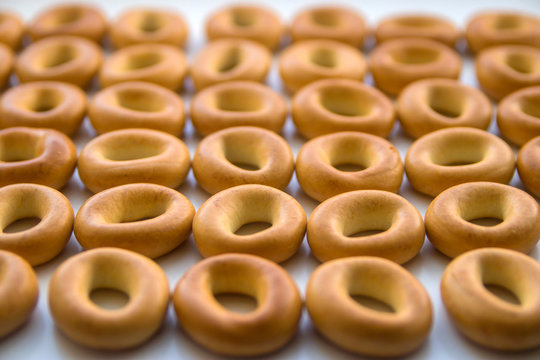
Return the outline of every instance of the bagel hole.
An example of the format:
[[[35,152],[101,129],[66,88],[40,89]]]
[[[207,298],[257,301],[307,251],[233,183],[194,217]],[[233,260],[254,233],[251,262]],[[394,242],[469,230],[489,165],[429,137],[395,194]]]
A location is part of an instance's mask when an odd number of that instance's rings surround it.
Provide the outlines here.
[[[521,25],[521,21],[519,17],[514,15],[499,15],[496,19],[494,23],[494,28],[498,30],[509,30],[519,28]]]
[[[456,87],[451,87],[437,86],[430,89],[429,96],[429,105],[432,110],[445,117],[452,118],[458,118],[463,112],[464,104],[466,100],[465,96],[461,89]]]
[[[264,101],[258,93],[245,89],[227,89],[227,90],[219,92],[216,97],[216,106],[219,110],[235,112],[252,112],[260,110],[264,107]]]
[[[503,222],[503,220],[499,218],[493,217],[480,217],[482,218],[478,218],[467,220],[469,222],[480,226],[489,227],[495,226]]]
[[[376,229],[372,230],[364,230],[356,232],[352,234],[346,235],[348,237],[363,237],[370,236],[382,233],[386,231],[388,229],[384,229],[378,230],[379,229]]]
[[[372,110],[372,100],[363,95],[346,88],[333,87],[326,89],[321,93],[320,100],[321,105],[327,110],[338,115],[349,117],[362,116],[368,115]]]
[[[159,198],[155,198],[147,199],[142,197],[140,198],[136,196],[124,205],[125,211],[121,212],[121,217],[118,222],[121,223],[131,223],[144,221],[153,219],[162,215],[167,211],[168,205],[160,200]]]
[[[325,10],[320,10],[318,11],[316,10],[311,12],[311,18],[312,22],[318,25],[328,27],[334,27],[338,25],[339,23],[339,16],[336,12]]]
[[[332,164],[333,167],[340,171],[347,172],[356,172],[361,171],[366,169],[366,167],[361,164],[349,163],[339,163],[337,164]]]
[[[364,295],[358,295],[350,294],[350,297],[354,300],[360,305],[376,311],[388,313],[395,313],[395,310],[388,304],[373,297]]]
[[[104,158],[113,161],[127,161],[143,159],[156,156],[162,153],[163,150],[160,147],[145,143],[138,142],[134,142],[125,143],[121,142],[114,144],[112,144],[106,148],[106,152],[103,153]]]
[[[241,63],[242,57],[242,52],[240,48],[234,47],[227,50],[218,63],[217,68],[218,73],[225,73],[230,71],[237,67]]]
[[[348,221],[344,222],[342,232],[344,236],[352,238],[358,238],[370,236],[385,232],[392,226],[393,220],[393,212],[383,203],[371,204],[367,202],[366,203],[360,204],[352,208],[348,209],[347,217]]]
[[[227,161],[233,165],[244,170],[251,171],[258,171],[264,167],[265,160],[257,156],[258,153],[256,139],[255,142],[251,139],[239,139],[233,136],[225,138],[223,148],[224,152],[224,156]]]
[[[157,31],[161,29],[163,26],[163,22],[164,24],[163,18],[160,14],[151,12],[148,12],[143,15],[139,24],[139,29],[144,32],[148,33],[152,33]]]
[[[118,105],[124,108],[135,111],[144,112],[159,112],[163,110],[167,105],[167,101],[158,95],[149,91],[140,90],[136,89],[126,89],[116,93],[116,98]]]
[[[74,7],[70,8],[66,8],[61,10],[57,12],[55,19],[56,24],[67,24],[75,22],[82,18],[83,14],[83,10],[77,7]]]
[[[477,139],[471,138],[466,139],[454,138],[443,142],[439,142],[434,150],[430,153],[432,162],[437,165],[442,166],[466,166],[475,164],[482,161],[485,155],[485,152],[481,143],[479,143]]]
[[[505,287],[499,285],[493,284],[485,284],[484,282],[484,287],[492,294],[502,300],[515,305],[521,305],[521,303],[518,297],[510,290]]]
[[[61,92],[54,89],[38,89],[32,93],[25,105],[25,107],[31,111],[36,112],[46,112],[51,110],[55,108],[63,102],[63,96]]]
[[[406,16],[408,17],[402,17],[398,19],[395,20],[398,25],[406,27],[412,27],[416,28],[420,27],[421,28],[434,26],[438,24],[438,20],[427,17]]]
[[[255,24],[256,22],[256,14],[253,10],[249,9],[237,8],[232,11],[232,20],[235,25],[241,27],[249,27]]]
[[[394,61],[405,64],[412,65],[416,65],[430,63],[436,61],[439,57],[439,53],[437,50],[423,47],[406,47],[395,51],[392,55]]]
[[[479,226],[489,227],[496,226],[504,221],[508,211],[504,205],[508,202],[505,196],[497,192],[486,190],[472,193],[460,203],[459,209],[461,217],[466,221]]]
[[[161,54],[154,52],[148,52],[146,53],[134,54],[127,59],[125,66],[125,70],[132,71],[147,68],[155,65],[161,62],[162,58]]]
[[[222,293],[218,294],[214,294],[214,296],[219,303],[225,308],[230,311],[238,313],[249,313],[253,311],[257,308],[258,304],[257,300],[252,296],[236,293]]]
[[[72,61],[77,57],[77,52],[76,48],[70,45],[61,45],[54,48],[47,52],[43,60],[42,66],[45,68],[51,68],[63,65]]]
[[[257,233],[265,230],[271,227],[272,223],[256,221],[258,222],[252,222],[241,225],[234,233],[237,235],[249,235]]]
[[[525,54],[519,53],[513,53],[507,55],[506,60],[506,64],[511,68],[517,72],[524,74],[532,74],[535,70],[535,59],[531,56]]]
[[[40,156],[43,151],[43,143],[42,139],[37,139],[23,135],[15,135],[4,140],[0,145],[0,161],[5,162],[17,162],[30,160]]]
[[[330,49],[321,48],[315,50],[310,53],[310,61],[314,64],[321,67],[328,68],[335,68],[338,62],[336,52]]]
[[[531,116],[535,117],[540,118],[540,95],[535,95],[537,96],[524,97],[520,100],[519,105],[520,108],[522,112]]]
[[[41,219],[36,217],[24,217],[26,218],[17,219],[4,228],[3,231],[5,233],[16,233],[24,231],[32,228],[37,225],[41,222]]]
[[[377,158],[377,154],[374,153],[370,147],[353,140],[352,141],[344,140],[339,146],[328,153],[328,161],[331,166],[340,171],[347,172],[356,172],[365,170],[370,166],[373,160]]]
[[[110,310],[117,310],[123,308],[129,301],[129,296],[124,292],[116,289],[106,288],[98,288],[91,291],[90,296],[90,300],[96,305],[103,309]]]

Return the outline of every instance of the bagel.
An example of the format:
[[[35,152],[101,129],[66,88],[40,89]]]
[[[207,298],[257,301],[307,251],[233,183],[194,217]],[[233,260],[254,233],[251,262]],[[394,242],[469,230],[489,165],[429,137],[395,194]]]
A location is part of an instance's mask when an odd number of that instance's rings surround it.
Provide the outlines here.
[[[518,146],[522,146],[533,138],[540,135],[540,109],[537,102],[540,101],[540,86],[526,88],[519,90],[504,98],[499,104],[497,108],[497,125],[502,135],[507,139]]]
[[[0,14],[0,42],[8,46],[13,50],[17,50],[20,46],[24,30],[23,22],[18,16],[12,13],[2,11]]]
[[[536,197],[540,198],[540,135],[539,137],[534,138],[525,144],[518,153],[517,162],[517,169],[521,180],[527,189],[533,193]]]
[[[4,88],[7,85],[9,85],[9,77],[10,77],[14,62],[14,58],[13,51],[7,46],[0,42],[0,89]]]

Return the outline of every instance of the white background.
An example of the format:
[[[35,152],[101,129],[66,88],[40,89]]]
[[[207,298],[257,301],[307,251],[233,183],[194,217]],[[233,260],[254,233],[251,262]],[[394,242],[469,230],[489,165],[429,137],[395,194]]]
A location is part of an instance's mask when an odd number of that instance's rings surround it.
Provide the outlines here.
[[[80,347],[67,339],[55,328],[47,307],[47,287],[50,276],[60,263],[70,256],[82,251],[73,235],[65,250],[53,261],[35,268],[40,283],[40,296],[38,305],[29,322],[21,329],[0,341],[0,359],[33,358],[37,359],[106,357],[123,359],[152,358],[166,359],[213,358],[217,356],[196,345],[179,329],[171,306],[163,327],[150,341],[135,349],[118,352],[99,352]],[[430,294],[434,308],[434,321],[431,333],[424,346],[409,357],[416,359],[454,359],[458,358],[523,359],[540,359],[540,350],[515,354],[506,354],[489,351],[473,344],[459,335],[450,322],[442,305],[439,292],[440,277],[449,259],[437,252],[427,241],[417,257],[405,265],[423,284]],[[486,9],[512,9],[525,11],[540,16],[540,0],[520,1],[451,0],[445,1],[394,1],[342,1],[362,12],[372,28],[385,16],[406,12],[429,12],[445,16],[463,28],[468,18],[478,11]],[[190,39],[187,52],[190,59],[205,44],[203,25],[208,14],[223,5],[224,1],[127,1],[102,0],[93,2],[102,8],[110,19],[114,19],[120,12],[136,5],[173,8],[183,14],[190,27]],[[316,333],[305,310],[299,331],[293,340],[283,349],[266,357],[280,359],[355,358],[352,354],[342,351],[326,341]],[[169,254],[156,260],[166,272],[172,289],[187,269],[201,259],[191,236],[186,242]],[[305,240],[303,245],[293,258],[282,264],[294,278],[303,294],[310,274],[319,263],[310,253]],[[0,0],[0,10],[13,10],[27,21],[56,1]],[[278,12],[285,21],[290,21],[295,13],[313,1],[274,0],[257,2],[266,5]],[[92,194],[83,187],[76,172],[63,192],[69,197],[76,212],[84,200]],[[198,187],[191,173],[179,190],[188,197],[197,209],[209,196]],[[413,203],[423,215],[431,199],[414,191],[405,179],[399,193]],[[294,177],[286,191],[297,199],[303,206],[308,216],[317,204],[303,193]],[[295,131],[289,117],[282,134],[290,144],[295,155],[304,141]],[[389,139],[398,147],[403,158],[411,141],[402,133],[397,123]],[[86,118],[84,124],[74,139],[79,151],[84,144],[95,135]],[[194,132],[189,120],[182,138],[188,145],[192,156],[200,137]],[[465,55],[465,64],[461,78],[464,83],[477,86],[471,59]],[[267,82],[273,88],[282,91],[275,61]],[[192,95],[189,85],[181,94],[187,104]],[[511,184],[519,188],[524,188],[516,174]],[[494,121],[489,131],[499,134]],[[530,255],[539,260],[538,247]],[[366,82],[373,83],[368,75]]]

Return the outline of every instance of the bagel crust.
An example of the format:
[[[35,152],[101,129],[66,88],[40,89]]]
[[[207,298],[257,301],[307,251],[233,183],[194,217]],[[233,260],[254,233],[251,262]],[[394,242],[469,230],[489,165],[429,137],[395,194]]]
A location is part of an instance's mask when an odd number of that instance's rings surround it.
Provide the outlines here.
[[[443,302],[453,322],[461,333],[471,340],[486,347],[497,350],[514,351],[531,349],[540,346],[540,290],[537,286],[540,282],[540,266],[537,261],[521,253],[505,249],[491,248],[470,251],[456,258],[448,265],[443,274],[441,284],[441,293]],[[516,304],[501,299],[487,290],[486,285],[494,285],[502,287],[512,292],[520,303]]]
[[[48,297],[51,314],[58,328],[71,340],[86,347],[105,350],[118,350],[134,347],[146,341],[160,328],[167,311],[169,296],[168,280],[162,269],[154,262],[146,257],[127,250],[111,248],[102,248],[83,252],[69,258],[56,269],[49,283]],[[124,293],[130,298],[124,307],[114,310],[104,309],[95,304],[90,298],[92,291],[105,288],[116,290]]]
[[[198,249],[205,258],[225,253],[247,253],[263,257],[276,262],[285,261],[295,254],[301,244],[305,233],[307,220],[306,215],[301,205],[290,195],[269,186],[248,184],[238,186],[221,191],[206,201],[198,210],[193,221],[193,236]],[[239,235],[235,232],[244,225],[255,222],[263,222],[271,224],[270,228],[248,235]]]
[[[173,301],[179,323],[184,330],[199,344],[219,354],[234,356],[253,356],[267,354],[284,346],[295,334],[301,315],[302,304],[299,292],[294,281],[284,269],[272,262],[256,256],[243,254],[225,254],[202,260],[190,269],[177,284],[173,296]],[[237,293],[256,298],[257,308],[249,313],[241,314],[231,311],[224,307],[216,300],[215,296],[222,293]]]
[[[522,89],[515,92],[504,98],[499,104],[497,110],[497,124],[499,129],[503,136],[511,142],[519,146],[522,146],[535,137],[540,136],[540,112],[537,105],[540,100],[540,86],[535,86]]]
[[[21,46],[21,41],[24,31],[24,26],[21,18],[14,14],[3,10],[0,14],[1,21],[0,22],[0,43],[4,44],[13,50],[17,50]]]
[[[14,55],[12,50],[6,45],[0,42],[0,88],[4,88],[9,82],[9,78],[13,67],[14,61]]]
[[[403,356],[415,350],[424,342],[430,331],[432,320],[432,307],[430,299],[426,291],[418,280],[402,267],[389,260],[375,257],[359,256],[330,261],[318,267],[312,274],[306,287],[306,306],[312,321],[319,332],[327,339],[339,347],[358,354],[372,356]],[[351,297],[360,295],[374,298],[387,304],[391,309],[391,313],[381,312],[359,304]]]
[[[540,208],[535,199],[525,192],[516,188],[506,185],[487,182],[471,182],[452,187],[443,192],[434,199],[427,209],[425,217],[426,234],[434,247],[444,254],[452,258],[470,250],[487,247],[500,247],[528,253],[535,247],[540,237]],[[478,225],[470,221],[484,218],[492,218],[500,220],[499,224],[492,226]]]
[[[518,154],[517,161],[517,167],[520,178],[523,183],[528,190],[533,193],[536,197],[540,198],[540,136],[532,139],[523,146]]]

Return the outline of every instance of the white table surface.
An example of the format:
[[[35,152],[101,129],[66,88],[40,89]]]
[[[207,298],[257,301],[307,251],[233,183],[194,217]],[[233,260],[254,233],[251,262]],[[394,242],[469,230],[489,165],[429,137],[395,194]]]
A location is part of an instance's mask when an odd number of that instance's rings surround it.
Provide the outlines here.
[[[218,357],[192,342],[179,328],[171,305],[162,329],[150,341],[135,349],[117,352],[103,352],[86,349],[70,341],[56,329],[48,310],[47,297],[47,288],[50,277],[56,268],[67,258],[82,251],[73,235],[64,251],[56,258],[48,263],[34,268],[39,279],[40,293],[38,305],[29,321],[24,327],[0,341],[0,359],[37,359],[100,358],[137,359],[143,358],[178,359],[206,359]],[[434,321],[431,333],[425,344],[409,357],[413,359],[540,359],[540,349],[528,352],[505,354],[484,349],[463,338],[451,324],[440,298],[439,285],[441,274],[450,260],[436,251],[427,240],[419,255],[405,265],[425,286],[433,302]],[[540,1],[470,0],[431,1],[427,0],[347,1],[341,0],[342,4],[348,4],[362,12],[372,27],[385,16],[398,13],[419,11],[444,15],[462,28],[470,16],[482,9],[511,9],[524,11],[540,16]],[[202,26],[208,14],[228,2],[224,1],[154,1],[101,0],[92,2],[102,8],[110,19],[115,18],[121,11],[137,5],[173,8],[183,14],[190,26],[190,37],[187,52],[190,59],[206,42]],[[340,350],[317,334],[309,319],[308,314],[304,311],[298,333],[290,343],[280,351],[265,357],[279,359],[320,359],[325,358],[340,359],[357,358],[353,354]],[[191,236],[188,240],[172,252],[156,260],[165,271],[172,290],[186,270],[201,259]],[[310,253],[306,240],[294,257],[282,264],[293,277],[303,294],[309,276],[319,263]],[[0,10],[12,10],[27,20],[57,1],[45,0],[0,0]],[[270,0],[256,2],[272,7],[288,22],[298,10],[315,3],[310,1]],[[82,184],[76,172],[63,192],[70,199],[75,212],[91,194]],[[209,196],[197,185],[191,171],[186,181],[179,189],[198,208]],[[431,199],[413,190],[405,179],[399,193],[413,203],[423,216]],[[286,191],[297,199],[303,206],[308,216],[317,204],[304,194],[294,176]],[[282,134],[291,146],[295,155],[305,141],[297,134],[289,116]],[[403,158],[411,142],[410,138],[404,136],[397,122],[389,139],[398,149]],[[84,124],[74,138],[78,152],[95,134],[86,118]],[[182,139],[186,142],[192,155],[200,139],[188,120]],[[466,54],[461,79],[464,83],[477,86],[471,59]],[[268,85],[281,92],[281,85],[275,62],[267,81]],[[192,95],[189,85],[181,94],[187,105]],[[523,190],[523,186],[516,173],[511,184]],[[530,255],[538,261],[540,257],[538,245]],[[494,120],[489,131],[499,134]],[[373,83],[369,75],[365,82]]]

